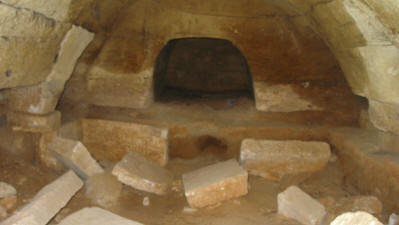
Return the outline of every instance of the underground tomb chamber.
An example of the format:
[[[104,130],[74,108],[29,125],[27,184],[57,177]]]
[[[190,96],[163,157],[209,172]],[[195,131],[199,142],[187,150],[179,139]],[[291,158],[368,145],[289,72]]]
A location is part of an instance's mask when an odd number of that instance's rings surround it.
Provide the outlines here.
[[[395,224],[399,214],[398,151],[398,78],[397,4],[393,1],[278,1],[264,0],[206,1],[78,0],[49,2],[2,0],[0,6],[0,126],[0,224],[62,224],[166,224],[313,224],[376,224]]]

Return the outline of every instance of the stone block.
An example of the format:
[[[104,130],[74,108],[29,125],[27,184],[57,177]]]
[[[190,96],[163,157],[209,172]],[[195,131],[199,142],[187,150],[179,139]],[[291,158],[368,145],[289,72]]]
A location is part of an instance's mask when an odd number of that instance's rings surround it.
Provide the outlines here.
[[[369,102],[369,113],[370,119],[374,126],[379,129],[383,131],[387,131],[392,132],[398,135],[399,135],[399,104],[392,104],[375,101],[370,99]]]
[[[105,210],[98,208],[95,207],[91,208],[85,208],[77,212],[70,215],[60,222],[59,225],[143,225],[143,224],[130,220],[124,218]]]
[[[96,162],[96,160],[92,158],[90,154],[85,147],[81,142],[62,138],[56,137],[47,146],[49,150],[53,152],[54,156],[59,160],[66,166],[71,169],[75,171],[81,178],[86,179],[91,176],[100,173],[104,172],[103,168]]]
[[[117,203],[122,190],[122,185],[114,175],[107,173],[103,173],[99,174],[96,174],[90,177],[89,178],[86,183],[86,190],[85,195],[95,203],[103,207],[108,207],[112,206]]]
[[[94,157],[99,160],[103,160],[118,161],[122,159],[127,152],[134,151],[159,164],[162,166],[166,165],[168,160],[168,129],[163,127],[154,126],[134,123],[121,122],[102,120],[92,120],[86,119],[82,121],[83,133],[83,143],[89,150]]]
[[[248,173],[242,168],[239,165],[235,159],[232,159],[227,161],[222,162],[212,165],[190,172],[183,174],[183,182],[185,191],[185,195],[191,208],[201,208],[215,204],[227,200],[245,195],[248,193]]]
[[[37,132],[47,132],[56,131],[60,127],[61,121],[61,114],[59,111],[55,111],[45,115],[37,115],[25,113],[17,112],[11,112],[7,114],[8,122],[9,126],[11,126],[14,131]]]
[[[284,112],[307,111],[319,111],[324,109],[316,105],[300,96],[299,93],[295,92],[293,84],[270,84],[266,82],[256,81],[258,82],[254,82],[254,88],[256,104],[256,109],[260,111],[273,112]]]
[[[6,220],[2,222],[2,225],[43,225],[48,223],[69,201],[74,195],[83,185],[82,181],[73,171],[69,171],[57,179],[40,190],[32,200],[25,206],[20,210]]]
[[[134,152],[130,152],[114,167],[112,173],[123,183],[136,189],[161,195],[166,194],[173,180],[173,175],[168,171],[154,162],[144,157],[139,154]]]
[[[353,213],[345,213],[337,217],[331,224],[332,225],[352,225],[356,224],[357,225],[384,225],[378,219],[371,215],[365,212],[357,212]]]
[[[73,140],[80,141],[83,139],[83,134],[81,122],[80,120],[76,120],[76,121],[69,122],[61,125],[60,129],[58,131],[58,136],[69,139]]]
[[[330,151],[330,147],[327,143],[321,142],[287,141],[264,140],[246,139],[242,142],[240,156],[242,166],[251,174],[263,177],[272,180],[279,180],[286,175],[294,175],[304,173],[314,172],[323,169],[328,162],[331,154]]]
[[[303,224],[310,225],[319,225],[323,220],[326,214],[324,206],[296,186],[291,186],[283,192],[279,193],[277,198],[278,204],[278,213],[286,217],[294,219],[298,221]]]
[[[17,193],[15,188],[9,184],[8,184],[4,182],[0,182],[0,199],[3,198],[15,196]]]

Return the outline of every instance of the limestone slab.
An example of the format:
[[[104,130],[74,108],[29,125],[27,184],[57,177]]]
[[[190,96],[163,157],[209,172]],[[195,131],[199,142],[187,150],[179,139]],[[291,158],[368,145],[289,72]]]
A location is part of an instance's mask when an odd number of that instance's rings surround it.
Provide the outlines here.
[[[65,206],[73,196],[83,185],[82,181],[73,171],[69,171],[63,175],[56,180],[41,189],[31,201],[31,202],[18,211],[13,215],[1,223],[1,225],[42,225],[46,224],[55,216],[57,212]]]
[[[331,224],[332,225],[355,225],[353,224],[360,225],[383,225],[378,219],[371,215],[365,212],[357,212],[353,213],[345,213],[336,218]]]
[[[227,200],[245,195],[248,193],[248,174],[244,169],[240,167],[236,160],[234,159],[212,165],[190,172],[183,174],[183,182],[185,191],[185,195],[191,208],[200,208],[218,203]]]
[[[61,225],[143,225],[143,224],[130,220],[126,219],[122,217],[105,210],[98,208],[95,207],[91,208],[85,208],[67,217],[58,224]]]
[[[251,174],[264,177],[264,178],[272,180],[280,180],[285,175],[293,175],[302,173],[313,172],[323,169],[328,162],[331,154],[330,151],[330,147],[327,143],[321,142],[288,141],[263,140],[249,139],[245,139],[242,143],[241,147],[240,158],[242,166]]]
[[[163,127],[154,126],[135,123],[120,122],[104,120],[96,120],[86,119],[82,121],[83,135],[83,139],[82,141],[96,159],[101,160],[120,161],[126,153],[134,151],[159,164],[162,166],[166,165],[168,160],[168,129]],[[112,148],[112,152],[108,150]]]
[[[102,174],[97,174],[90,177],[89,178],[86,183],[86,188],[85,195],[94,202],[99,205],[105,207],[109,207],[117,203],[122,190],[122,185],[115,176],[109,173],[100,173]]]
[[[254,83],[254,88],[256,103],[256,109],[260,111],[273,112],[284,112],[307,111],[319,111],[324,109],[303,98],[296,92],[291,84],[269,84],[266,82],[258,81]]]
[[[283,192],[279,193],[277,198],[278,204],[278,213],[282,215],[296,220],[303,224],[312,225],[319,225],[323,220],[326,214],[324,206],[296,186],[291,186]]]
[[[9,126],[11,126],[14,131],[37,132],[47,132],[56,131],[60,127],[61,121],[61,113],[58,111],[54,111],[50,113],[45,115],[38,115],[26,113],[16,112],[11,112],[7,114],[8,122]]]
[[[136,189],[157,194],[161,195],[166,194],[173,180],[172,174],[168,171],[154,162],[144,157],[139,154],[134,152],[130,152],[114,167],[112,173],[117,177],[119,181]]]
[[[91,176],[99,173],[103,173],[104,171],[100,165],[91,156],[84,145],[80,142],[59,137],[55,137],[48,145],[48,149],[53,152],[56,158],[62,162],[65,165],[76,172],[78,175],[84,179],[86,179]]]

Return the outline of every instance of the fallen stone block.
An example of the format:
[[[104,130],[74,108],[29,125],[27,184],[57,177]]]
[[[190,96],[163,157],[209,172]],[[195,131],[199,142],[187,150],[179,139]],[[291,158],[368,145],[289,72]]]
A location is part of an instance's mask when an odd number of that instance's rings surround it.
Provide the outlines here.
[[[227,200],[245,195],[248,193],[248,174],[244,169],[240,167],[236,160],[234,159],[212,165],[187,173],[183,174],[183,182],[185,191],[185,195],[191,208],[201,208],[207,206],[216,204],[221,202]]]
[[[96,159],[101,160],[120,161],[129,151],[134,151],[155,162],[162,166],[166,165],[168,160],[168,128],[133,123],[119,122],[103,120],[92,120],[86,119],[82,121],[83,133],[83,143],[90,151]],[[112,152],[108,150],[112,148]]]
[[[31,201],[30,203],[29,203],[20,210],[6,220],[2,222],[2,225],[42,225],[46,224],[55,216],[57,212],[65,206],[73,196],[83,185],[82,181],[73,171],[69,171],[56,180],[41,189]]]
[[[58,111],[54,111],[50,113],[45,115],[37,115],[26,113],[16,112],[12,112],[7,114],[8,121],[8,125],[11,126],[14,131],[37,132],[45,132],[56,131],[60,127],[61,121],[61,113]]]
[[[112,173],[123,183],[136,189],[161,195],[166,194],[173,180],[173,177],[171,173],[154,162],[147,159],[139,154],[134,152],[130,152],[113,168]]]
[[[60,225],[143,225],[143,224],[130,220],[124,218],[105,210],[98,208],[94,207],[92,208],[85,208],[75,213],[74,213],[67,217],[58,224]]]
[[[90,177],[89,178],[86,183],[86,190],[85,195],[95,203],[101,206],[105,207],[109,207],[114,205],[118,202],[122,189],[122,185],[114,175],[107,173],[99,173],[101,174],[96,174]]]
[[[48,145],[48,149],[53,152],[55,157],[59,160],[66,166],[71,169],[75,171],[81,178],[86,179],[91,176],[100,173],[104,172],[103,168],[92,158],[90,154],[85,147],[81,142],[62,138],[56,136]]]
[[[3,198],[15,196],[17,192],[15,188],[9,184],[8,184],[4,182],[0,182],[0,199]]]
[[[240,159],[242,165],[250,174],[260,176],[272,180],[280,180],[285,175],[293,175],[318,171],[324,168],[330,157],[330,147],[327,143],[321,142],[286,141],[261,140],[249,139],[245,139],[241,145]]]
[[[319,225],[323,220],[326,214],[324,206],[296,186],[291,186],[283,192],[279,193],[277,198],[278,204],[278,213],[286,217],[294,219],[303,224],[310,225]]]
[[[358,212],[352,213],[345,213],[337,217],[331,224],[332,225],[379,225],[383,225],[378,219],[371,215],[365,212]]]

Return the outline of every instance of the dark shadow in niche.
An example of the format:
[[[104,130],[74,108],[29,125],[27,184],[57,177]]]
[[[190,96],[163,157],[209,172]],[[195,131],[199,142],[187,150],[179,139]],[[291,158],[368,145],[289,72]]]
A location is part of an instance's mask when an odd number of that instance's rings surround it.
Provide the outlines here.
[[[154,95],[156,101],[165,101],[186,99],[188,100],[209,98],[226,99],[244,97],[253,99],[253,84],[252,79],[247,61],[244,55],[228,40],[212,38],[183,38],[170,40],[161,51],[157,58],[154,73]]]

